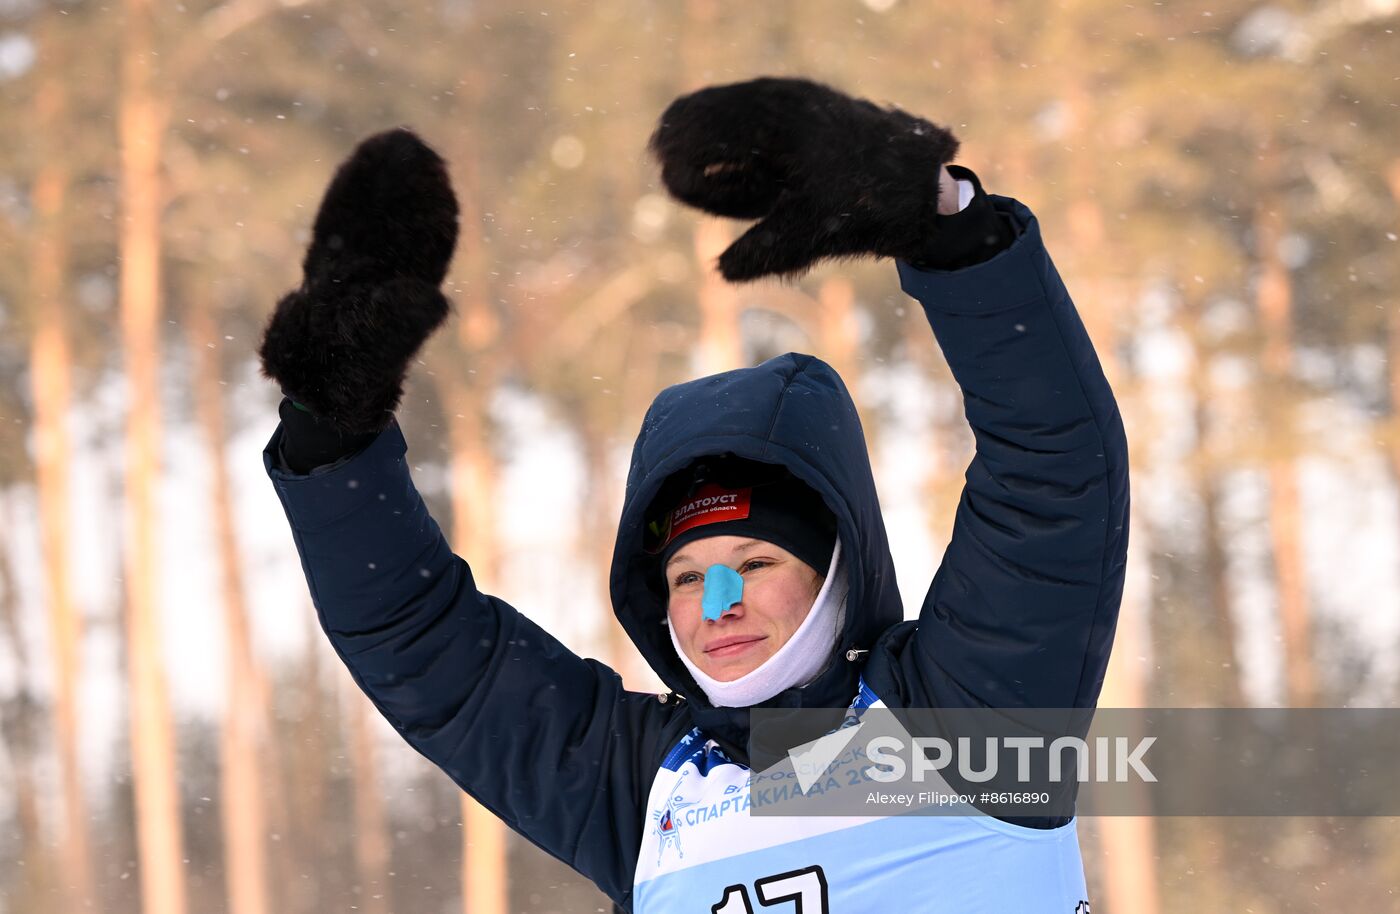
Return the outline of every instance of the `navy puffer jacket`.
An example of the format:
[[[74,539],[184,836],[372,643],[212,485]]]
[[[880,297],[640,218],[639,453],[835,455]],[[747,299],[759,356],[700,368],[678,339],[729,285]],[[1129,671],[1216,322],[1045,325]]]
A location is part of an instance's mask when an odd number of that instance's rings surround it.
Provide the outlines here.
[[[664,627],[664,605],[646,582],[641,540],[644,512],[668,476],[701,456],[724,453],[784,465],[821,495],[837,518],[850,578],[846,627],[824,672],[809,685],[778,694],[766,707],[844,707],[852,700],[860,677],[892,706],[1092,708],[1102,686],[1122,590],[1128,520],[1127,449],[1120,415],[1083,325],[1045,249],[1035,215],[1017,200],[991,195],[989,201],[1018,234],[1011,246],[983,264],[945,272],[898,265],[903,289],[921,303],[963,395],[976,446],[946,554],[915,621],[905,621],[864,438],[854,405],[835,370],[814,356],[793,354],[663,390],[647,413],[633,453],[610,579],[616,617],[678,699],[625,691],[618,676],[601,662],[578,657],[504,600],[478,590],[467,561],[455,555],[413,485],[401,430],[393,424],[357,455],[302,476],[279,462],[280,425],[264,453],[265,465],[285,508],[321,623],[355,680],[409,743],[516,831],[592,880],[619,905],[629,907],[648,790],[664,753],[693,726],[743,759],[747,732],[745,711],[711,707],[675,655]]]

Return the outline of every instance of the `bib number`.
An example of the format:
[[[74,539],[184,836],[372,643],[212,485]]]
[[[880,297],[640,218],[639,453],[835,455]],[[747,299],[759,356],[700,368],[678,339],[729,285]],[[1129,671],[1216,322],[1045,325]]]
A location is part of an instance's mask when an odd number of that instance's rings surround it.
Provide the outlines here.
[[[768,907],[791,901],[795,903],[795,914],[828,914],[828,890],[825,876],[820,866],[815,865],[803,869],[766,877],[755,882],[754,886],[760,905]],[[721,900],[711,908],[711,914],[753,914],[753,908],[745,884],[727,886]]]

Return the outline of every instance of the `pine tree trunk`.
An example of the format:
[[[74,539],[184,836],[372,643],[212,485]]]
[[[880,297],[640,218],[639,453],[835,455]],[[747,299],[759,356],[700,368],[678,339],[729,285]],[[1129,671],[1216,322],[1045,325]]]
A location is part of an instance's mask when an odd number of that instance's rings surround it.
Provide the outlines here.
[[[126,0],[122,55],[122,85],[119,115],[122,202],[120,299],[122,340],[129,382],[126,454],[128,565],[125,575],[127,606],[126,631],[131,733],[143,914],[186,914],[186,897],[175,741],[162,658],[158,600],[157,487],[159,476],[160,419],[158,382],[160,289],[160,157],[162,122],[153,82],[154,26],[150,0]]]
[[[339,754],[342,743],[340,728],[342,721],[334,702],[327,699],[325,656],[329,650],[309,598],[304,608],[307,630],[303,660],[298,666],[292,694],[296,697],[295,725],[298,736],[278,747],[289,754],[287,804],[274,810],[273,817],[287,821],[282,852],[276,855],[274,869],[279,878],[277,885],[285,910],[299,914],[321,914],[323,893],[330,890],[325,861],[330,852],[324,829],[329,817],[327,798],[335,772],[328,761]]]
[[[807,310],[815,319],[815,345],[817,354],[835,369],[852,397],[873,462],[882,443],[877,436],[881,426],[872,420],[859,393],[861,353],[853,283],[843,275],[832,275],[821,282],[816,300]],[[925,488],[930,494],[937,489],[942,470],[941,461],[931,453],[926,460]],[[929,348],[927,323],[918,342],[925,349]]]
[[[859,351],[854,288],[850,280],[842,276],[831,276],[823,281],[818,292],[819,304],[816,324],[818,351],[822,359],[830,364],[841,377],[853,399],[859,403],[856,386]]]
[[[718,269],[717,258],[734,239],[728,225],[715,217],[700,215],[695,225],[694,247],[699,273],[698,303],[700,314],[700,329],[694,367],[696,374],[707,375],[744,366],[739,323],[739,303],[735,289],[724,280]],[[712,81],[710,74],[717,59],[714,37],[714,25],[720,11],[715,0],[686,0],[682,14],[685,20],[684,38],[680,48],[680,64],[686,91],[692,91]]]
[[[59,885],[62,862],[55,860],[45,838],[40,810],[36,759],[41,755],[37,722],[41,709],[27,684],[34,682],[34,672],[17,616],[17,589],[10,550],[0,548],[0,630],[8,643],[17,689],[0,699],[0,741],[4,747],[9,777],[7,788],[14,810],[14,832],[6,836],[13,844],[12,852],[24,865],[6,886],[2,899],[16,911],[40,911],[68,903],[72,887]],[[7,510],[0,518],[0,528],[14,529]]]
[[[63,878],[60,864],[55,860],[43,833],[36,774],[38,709],[32,696],[26,689],[4,699],[0,704],[0,735],[4,740],[11,759],[7,788],[15,808],[14,815],[16,832],[5,836],[14,843],[14,854],[24,865],[5,886],[4,900],[18,911],[52,910],[53,906],[65,904],[71,888]]]
[[[1123,372],[1117,358],[1119,328],[1114,305],[1135,295],[1135,287],[1104,275],[1104,264],[1110,261],[1111,247],[1105,227],[1106,221],[1091,172],[1071,168],[1067,217],[1069,251],[1074,252],[1069,270],[1077,308],[1110,383],[1122,383]],[[1143,707],[1146,691],[1141,657],[1145,653],[1151,600],[1141,522],[1128,535],[1135,551],[1130,555],[1111,664],[1099,702],[1102,707]],[[1152,818],[1108,816],[1100,820],[1107,864],[1103,871],[1107,909],[1153,914],[1160,910],[1155,833]],[[1063,95],[1067,115],[1068,145],[1096,146],[1098,125],[1090,85],[1091,75],[1082,61],[1067,70]],[[1052,40],[1073,56],[1083,42],[1070,16],[1061,16]]]
[[[1212,653],[1220,655],[1222,668],[1218,683],[1212,678],[1219,691],[1216,703],[1224,707],[1245,707],[1237,642],[1228,583],[1228,573],[1222,527],[1219,516],[1220,493],[1212,471],[1203,467],[1197,481],[1197,494],[1203,510],[1203,569],[1212,618],[1211,635],[1219,639]]]
[[[71,444],[67,423],[71,400],[71,359],[66,288],[68,241],[64,209],[69,177],[66,155],[67,136],[64,49],[54,16],[45,16],[38,29],[40,71],[35,96],[35,123],[40,159],[33,190],[34,242],[31,254],[31,300],[35,315],[30,365],[35,417],[35,457],[44,571],[49,603],[49,631],[54,677],[54,722],[64,819],[58,847],[68,887],[66,903],[71,910],[98,911],[89,840],[87,803],[82,780],[78,740],[79,726],[80,649],[83,636],[83,619],[70,587],[71,568],[67,536],[70,507],[69,484]]]
[[[1069,248],[1081,254],[1076,263],[1083,271],[1074,281],[1076,307],[1095,345],[1106,377],[1121,384],[1123,373],[1116,357],[1118,329],[1109,302],[1131,297],[1130,287],[1095,276],[1093,262],[1106,253],[1107,242],[1101,205],[1091,196],[1089,187],[1072,188],[1074,198],[1069,211]],[[1156,914],[1160,911],[1155,826],[1150,817],[1105,816],[1099,821],[1107,863],[1103,870],[1107,911],[1131,910],[1140,914]],[[1134,551],[1130,557],[1111,664],[1099,702],[1101,707],[1143,707],[1146,693],[1143,667],[1139,659],[1145,652],[1151,603],[1144,549],[1143,525],[1137,524],[1128,535]],[[1079,125],[1086,122],[1087,99],[1078,91],[1071,93],[1071,124]]]
[[[1283,442],[1285,453],[1268,458],[1270,532],[1284,654],[1286,696],[1290,707],[1313,707],[1317,699],[1316,673],[1312,655],[1310,613],[1304,575],[1301,510],[1295,462],[1291,452],[1295,438],[1290,402],[1279,402],[1274,409],[1266,408],[1270,436]],[[1265,334],[1264,366],[1266,398],[1286,389],[1291,378],[1292,354],[1291,327],[1292,283],[1279,251],[1284,229],[1281,201],[1267,194],[1255,214],[1254,224],[1260,273],[1257,291],[1257,303]],[[1265,143],[1263,173],[1267,181],[1277,166],[1277,151],[1272,141]]]
[[[656,685],[655,678],[621,625],[613,621],[609,612],[611,605],[609,573],[614,542],[612,535],[616,512],[590,509],[582,519],[585,558],[591,567],[600,570],[602,604],[605,616],[599,622],[605,626],[609,665],[622,677],[625,688],[634,689]],[[584,503],[594,506],[612,506],[617,504],[617,495],[613,481],[614,468],[609,461],[608,438],[598,426],[600,420],[582,416],[576,426],[583,443],[587,492]]]
[[[1200,326],[1200,302],[1190,300],[1185,307],[1185,332],[1191,341],[1194,357],[1188,372],[1192,396],[1196,444],[1193,484],[1202,512],[1201,553],[1205,595],[1208,602],[1208,637],[1213,643],[1208,646],[1207,658],[1219,657],[1220,676],[1211,675],[1203,685],[1218,697],[1208,703],[1229,707],[1244,707],[1240,662],[1228,578],[1227,555],[1220,516],[1220,495],[1213,449],[1211,364]]]
[[[732,240],[732,234],[725,224],[713,217],[701,217],[695,228],[695,251],[700,273],[698,296],[700,320],[697,373],[705,375],[744,367],[741,333],[739,323],[740,311],[737,293],[718,271],[716,260]]]
[[[358,910],[372,914],[387,914],[392,909],[388,876],[390,859],[389,830],[383,800],[383,792],[378,761],[379,753],[372,731],[372,718],[379,714],[365,695],[353,686],[345,689],[350,708],[351,752],[353,779],[353,811],[355,827],[353,844],[358,886]]]
[[[488,591],[500,573],[495,511],[497,469],[489,447],[490,438],[486,430],[487,407],[496,374],[483,350],[477,350],[469,357],[477,367],[470,383],[462,383],[453,366],[436,374],[445,400],[452,454],[451,483],[453,514],[452,547],[470,563],[477,585]],[[464,828],[464,848],[462,870],[463,899],[465,914],[506,914],[508,887],[505,827],[498,819],[463,791],[461,799]],[[483,323],[464,314],[464,324],[480,327]],[[466,306],[468,312],[485,304],[479,300]]]
[[[228,651],[225,717],[221,734],[221,821],[223,832],[226,888],[230,914],[269,914],[264,785],[270,774],[260,765],[261,747],[267,731],[266,686],[254,656],[244,591],[228,467],[225,455],[226,429],[219,357],[221,339],[205,298],[197,293],[192,299],[186,323],[195,371],[193,380],[197,413],[205,434],[208,466],[212,469],[211,513],[216,533],[223,596],[225,643]]]
[[[476,151],[470,148],[461,159],[464,163],[459,197],[463,202],[462,224],[467,293],[458,327],[457,352],[475,371],[465,383],[459,365],[445,365],[436,374],[445,404],[451,453],[452,541],[454,550],[469,562],[478,586],[488,591],[499,579],[501,562],[495,510],[499,470],[490,447],[491,437],[488,430],[489,402],[500,375],[500,328],[486,294],[487,270],[483,255]],[[509,876],[505,825],[464,791],[460,797],[463,824],[462,891],[464,914],[505,914],[508,907]]]
[[[1136,914],[1156,914],[1161,910],[1156,863],[1158,857],[1154,818],[1144,816],[1105,816],[1098,819],[1098,830],[1103,847],[1103,878],[1106,911],[1132,911]],[[1142,659],[1147,650],[1149,616],[1151,605],[1150,573],[1142,557],[1147,556],[1143,524],[1133,525],[1130,536],[1134,549],[1130,552],[1121,611],[1111,661],[1098,704],[1104,708],[1143,708],[1146,703],[1145,673]]]

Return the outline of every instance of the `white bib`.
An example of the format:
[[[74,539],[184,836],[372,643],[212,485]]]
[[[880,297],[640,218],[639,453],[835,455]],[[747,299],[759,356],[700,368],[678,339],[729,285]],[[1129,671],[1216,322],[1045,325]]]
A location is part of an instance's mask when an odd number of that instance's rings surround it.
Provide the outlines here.
[[[749,768],[735,762],[696,728],[686,734],[667,756],[652,785],[647,808],[648,818],[634,880],[633,909],[636,914],[749,914],[769,909],[786,914],[862,914],[887,911],[969,914],[1087,914],[1089,907],[1075,820],[1048,831],[1009,824],[979,812],[965,816],[886,815],[863,817],[787,817],[750,815]],[[853,708],[885,706],[863,682]]]

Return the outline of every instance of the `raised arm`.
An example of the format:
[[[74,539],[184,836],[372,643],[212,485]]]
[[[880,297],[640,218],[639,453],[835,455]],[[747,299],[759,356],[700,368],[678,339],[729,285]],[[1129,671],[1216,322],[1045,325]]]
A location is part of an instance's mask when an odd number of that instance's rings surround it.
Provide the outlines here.
[[[457,209],[444,162],[415,135],[400,129],[368,138],[338,170],[318,211],[300,287],[281,298],[271,316],[260,350],[264,373],[286,392],[281,423],[264,452],[264,463],[287,515],[322,627],[356,682],[407,741],[513,829],[589,878],[617,902],[626,904],[641,836],[641,809],[672,710],[651,696],[625,692],[617,675],[602,664],[579,658],[511,606],[480,591],[465,560],[454,555],[411,480],[403,438],[393,417],[410,359],[450,311],[439,289],[455,246]]]
[[[1102,687],[1122,592],[1128,532],[1129,493],[1126,439],[1117,405],[1076,309],[1044,246],[1038,221],[1026,206],[1010,198],[991,196],[989,202],[1018,235],[1008,248],[985,262],[955,270],[923,270],[901,261],[898,265],[903,289],[921,303],[964,398],[965,411],[976,440],[976,454],[968,469],[950,543],[923,605],[914,642],[930,703],[955,707],[1093,707]]]
[[[958,706],[1091,706],[1099,693],[1120,600],[1126,543],[1128,499],[1126,447],[1116,405],[1082,325],[1041,241],[1039,225],[1028,209],[1010,198],[986,197],[972,172],[949,165],[960,145],[950,130],[894,107],[882,107],[809,80],[765,78],[699,90],[672,102],[650,140],[667,189],[677,200],[713,214],[758,220],[719,257],[719,269],[730,282],[797,275],[829,257],[896,257],[905,291],[921,301],[964,396],[977,444],[949,550],[920,615],[912,674],[923,686],[904,677],[910,702]],[[967,208],[953,205],[949,177],[969,180],[978,192]]]

